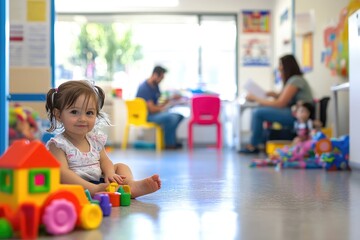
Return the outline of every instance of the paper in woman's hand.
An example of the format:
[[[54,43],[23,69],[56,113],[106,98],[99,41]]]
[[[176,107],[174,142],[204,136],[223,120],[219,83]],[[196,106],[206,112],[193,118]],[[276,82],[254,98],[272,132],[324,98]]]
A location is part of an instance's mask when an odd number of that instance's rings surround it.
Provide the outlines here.
[[[245,90],[250,93],[256,96],[256,97],[263,98],[267,98],[266,91],[263,89],[257,84],[252,80],[249,80],[245,83],[244,88]]]

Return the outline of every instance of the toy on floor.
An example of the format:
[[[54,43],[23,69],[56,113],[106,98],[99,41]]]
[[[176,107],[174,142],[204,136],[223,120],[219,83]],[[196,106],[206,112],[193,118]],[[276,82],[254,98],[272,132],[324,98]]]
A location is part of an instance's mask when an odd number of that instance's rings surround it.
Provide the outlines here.
[[[321,163],[320,165],[318,159],[314,158],[310,158],[302,161],[284,162],[281,163],[280,167],[283,168],[292,168],[309,169],[317,169],[322,168],[322,167]]]
[[[253,159],[250,164],[250,167],[258,167],[273,166],[277,166],[277,165],[279,162],[278,158],[273,160],[268,158],[266,159]]]
[[[273,154],[270,154],[265,161],[272,164],[267,164],[267,166],[275,166],[279,165],[278,168],[323,168],[319,160],[315,157],[315,153],[313,149],[313,140],[307,140],[305,141],[300,141],[293,145],[286,145],[282,147],[275,150]],[[259,164],[259,160],[257,158],[255,166],[266,166],[263,164]],[[254,161],[250,164],[254,166]]]
[[[348,161],[349,143],[349,138],[345,137],[342,139],[330,139],[326,137],[326,135],[319,130],[323,124],[318,120],[312,121],[310,117],[314,112],[314,108],[313,104],[309,103],[298,102],[294,109],[296,120],[294,129],[295,129],[297,135],[290,145],[286,145],[275,150],[275,153],[269,155],[268,159],[261,161],[258,159],[254,159],[250,165],[251,167],[258,166],[281,166],[281,168],[324,168],[327,170],[345,170],[349,169]]]
[[[330,152],[325,152],[321,153],[320,158],[320,159],[324,164],[325,169],[329,171],[344,170],[351,170],[349,164],[349,136],[345,135],[337,139],[332,139],[330,143],[332,151]]]
[[[299,159],[293,158],[291,159],[297,161],[302,161],[306,163],[304,168],[324,168],[327,170],[329,169],[328,165],[325,161],[325,159],[330,162],[332,158],[325,158],[325,156],[330,154],[332,155],[334,154],[339,155],[341,152],[348,156],[348,151],[349,147],[348,142],[348,137],[344,137],[338,139],[329,139],[325,134],[319,131],[314,134],[312,138],[310,148],[305,148],[305,150],[308,150],[309,155],[304,155],[304,159],[298,158]],[[280,159],[285,163],[287,159]],[[288,162],[286,165],[291,166]],[[278,151],[281,153],[281,149]],[[324,157],[321,156],[324,155]]]
[[[117,192],[120,193],[121,196],[120,201],[120,205],[123,206],[129,206],[131,202],[131,195],[130,186],[128,185],[123,185],[118,188]]]
[[[268,140],[267,142],[266,140],[265,151],[268,156],[269,156],[275,153],[276,150],[285,146],[290,145],[291,145],[292,141],[288,140]]]
[[[298,142],[297,144],[293,145],[287,145],[282,148],[277,149],[275,155],[277,154],[280,159],[285,162],[288,161],[290,162],[299,161],[299,162],[304,161],[314,155],[314,152],[312,146],[313,146],[313,142],[312,140],[308,140],[303,142]]]
[[[128,185],[120,185],[120,186],[116,183],[112,182],[114,183],[110,183],[109,187],[107,189],[107,193],[109,196],[112,202],[113,206],[129,206],[131,202],[131,195],[130,186]]]
[[[45,231],[50,234],[57,235],[69,233],[77,227],[88,230],[98,228],[102,221],[103,215],[99,206],[91,203],[87,199],[83,189],[80,185],[70,185],[60,184],[60,164],[39,140],[30,141],[26,140],[17,140],[11,145],[0,159],[0,230],[0,238],[20,237],[24,239],[33,239],[37,237],[40,226],[44,226]]]
[[[110,203],[110,199],[108,195],[106,194],[98,194],[93,197],[95,198],[92,198],[89,190],[87,189],[86,188],[85,193],[86,195],[88,200],[92,203],[99,205],[102,211],[104,217],[107,216],[109,216],[111,213],[112,204]]]
[[[274,154],[269,155],[267,159],[255,159],[250,163],[250,167],[273,166],[277,166],[281,168],[301,168],[305,169],[324,168],[329,171],[340,170],[350,170],[349,163],[349,136],[344,136],[337,139],[329,139],[320,130],[313,135],[312,139],[307,141],[277,149]]]
[[[95,194],[93,198],[91,196],[89,191],[85,190],[88,200],[97,204],[101,207],[104,216],[109,216],[111,212],[111,207],[128,206],[131,204],[131,193],[130,186],[128,185],[120,185],[120,187],[117,183],[113,182],[109,184],[110,185],[106,188],[106,192],[100,192]]]

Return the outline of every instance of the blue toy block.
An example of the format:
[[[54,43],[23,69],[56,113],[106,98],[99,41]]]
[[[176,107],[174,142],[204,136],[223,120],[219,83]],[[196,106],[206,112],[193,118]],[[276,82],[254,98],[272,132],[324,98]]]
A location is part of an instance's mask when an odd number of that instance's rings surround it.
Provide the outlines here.
[[[109,196],[106,194],[100,193],[96,193],[94,197],[95,200],[99,201],[99,205],[102,210],[103,214],[103,216],[109,216],[111,214],[112,204],[110,202]]]

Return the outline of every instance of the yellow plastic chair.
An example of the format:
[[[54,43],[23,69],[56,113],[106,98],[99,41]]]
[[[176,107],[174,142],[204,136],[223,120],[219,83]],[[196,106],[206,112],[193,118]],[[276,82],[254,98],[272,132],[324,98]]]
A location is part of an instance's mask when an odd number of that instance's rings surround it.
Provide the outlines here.
[[[163,133],[161,126],[155,123],[149,122],[147,120],[147,113],[148,115],[147,106],[145,100],[141,98],[137,98],[125,101],[127,108],[127,112],[128,118],[123,137],[122,148],[124,151],[127,147],[130,127],[138,127],[148,129],[154,128],[156,132],[156,151],[160,151],[164,148],[164,144]]]

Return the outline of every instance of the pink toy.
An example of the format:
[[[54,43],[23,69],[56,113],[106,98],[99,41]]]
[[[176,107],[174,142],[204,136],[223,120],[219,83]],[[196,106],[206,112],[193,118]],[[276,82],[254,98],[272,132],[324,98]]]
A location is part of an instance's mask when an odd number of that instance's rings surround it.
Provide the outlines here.
[[[46,227],[47,232],[51,234],[56,235],[71,232],[75,225],[77,218],[75,208],[71,202],[67,200],[63,199],[58,199],[53,201],[49,207],[45,211],[42,220]]]
[[[217,148],[220,149],[222,148],[222,128],[221,124],[219,120],[220,108],[221,103],[220,102],[220,98],[216,95],[201,95],[197,96],[194,96],[191,101],[192,111],[192,117],[188,125],[188,144],[189,150],[193,148],[193,124],[204,125],[216,125],[217,129]]]
[[[308,157],[308,153],[312,150],[312,140],[306,140],[308,141],[301,142],[295,145],[292,150],[292,155],[290,159],[288,160],[293,161],[304,161],[304,159]]]

